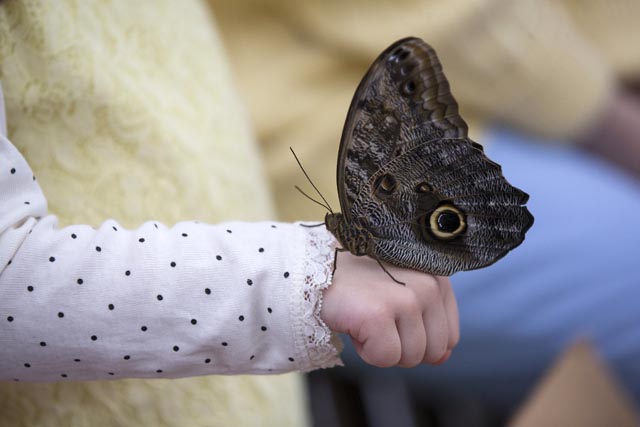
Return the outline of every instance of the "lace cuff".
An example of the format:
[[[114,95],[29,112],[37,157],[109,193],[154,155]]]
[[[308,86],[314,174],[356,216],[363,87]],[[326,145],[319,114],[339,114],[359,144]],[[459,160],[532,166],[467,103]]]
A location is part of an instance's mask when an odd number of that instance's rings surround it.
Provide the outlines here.
[[[334,334],[320,317],[323,298],[323,290],[331,285],[334,260],[334,253],[337,242],[333,236],[325,227],[309,228],[299,227],[305,232],[305,251],[302,268],[303,278],[302,286],[298,290],[297,300],[303,302],[294,305],[299,311],[294,317],[299,324],[294,328],[300,332],[297,338],[296,347],[306,352],[307,366],[300,367],[304,372],[319,368],[326,368],[343,364],[338,354],[342,351],[342,341]]]

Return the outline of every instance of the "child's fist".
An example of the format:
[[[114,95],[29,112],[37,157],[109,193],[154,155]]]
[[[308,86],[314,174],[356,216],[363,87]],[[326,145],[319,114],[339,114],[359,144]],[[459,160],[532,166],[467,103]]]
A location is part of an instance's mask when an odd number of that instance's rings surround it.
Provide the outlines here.
[[[340,252],[332,285],[325,289],[321,317],[333,331],[349,334],[360,357],[367,363],[380,367],[389,367],[397,365],[404,367],[413,367],[421,363],[439,364],[447,360],[459,339],[459,322],[456,300],[448,278],[426,274],[385,264],[386,269],[398,280],[404,282],[405,286],[395,283],[382,269],[375,260],[368,257],[357,257],[347,252]]]

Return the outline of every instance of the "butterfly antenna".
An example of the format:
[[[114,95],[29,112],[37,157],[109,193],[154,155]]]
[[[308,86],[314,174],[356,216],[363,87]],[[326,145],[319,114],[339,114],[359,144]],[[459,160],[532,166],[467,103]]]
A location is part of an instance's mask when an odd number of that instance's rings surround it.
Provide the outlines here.
[[[296,187],[301,193],[311,200],[324,207],[328,209],[331,214],[333,214],[333,211],[330,205],[315,185],[312,181],[303,167],[300,161],[292,148],[290,146],[290,150],[294,157],[300,168],[309,182],[324,202],[324,205],[309,196],[305,193],[298,187]]]
[[[296,185],[294,185],[294,188],[297,190],[304,196],[315,203],[330,211],[332,210],[329,207],[322,203],[314,199],[303,191],[301,188]]]

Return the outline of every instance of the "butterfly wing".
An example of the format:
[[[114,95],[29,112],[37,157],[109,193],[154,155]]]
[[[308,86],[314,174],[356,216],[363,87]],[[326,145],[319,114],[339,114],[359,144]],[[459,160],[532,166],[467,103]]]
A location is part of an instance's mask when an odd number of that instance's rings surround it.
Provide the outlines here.
[[[490,160],[467,138],[437,140],[421,144],[387,163],[372,176],[354,202],[351,213],[358,218],[367,218],[367,228],[375,237],[375,256],[381,260],[401,266],[441,275],[450,275],[458,271],[474,269],[492,264],[521,243],[534,218],[524,206],[528,199],[527,194],[509,184],[502,175],[500,166]]]
[[[449,85],[442,71],[442,67],[433,48],[417,38],[407,38],[398,41],[386,49],[374,62],[357,89],[350,107],[344,127],[338,156],[337,179],[341,209],[347,220],[351,219],[351,208],[357,195],[372,175],[393,158],[411,149],[415,143],[442,138],[467,136],[467,125],[458,113],[458,105],[450,92]]]
[[[458,107],[434,50],[420,39],[410,38],[398,41],[385,50],[372,65],[356,92],[349,111],[341,142],[338,163],[338,184],[341,206],[347,222],[363,224],[374,237],[375,245],[373,256],[396,265],[441,275],[450,275],[457,271],[479,268],[493,263],[522,242],[534,219],[525,206],[528,195],[508,183],[502,174],[500,166],[488,159],[479,145],[467,137],[467,125],[458,113]]]

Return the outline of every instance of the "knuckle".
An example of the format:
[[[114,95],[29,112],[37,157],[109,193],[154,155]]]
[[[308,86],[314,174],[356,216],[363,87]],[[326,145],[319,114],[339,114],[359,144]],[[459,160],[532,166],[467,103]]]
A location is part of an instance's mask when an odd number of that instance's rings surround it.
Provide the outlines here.
[[[370,306],[365,315],[365,319],[367,323],[377,324],[385,321],[393,316],[393,310],[386,301],[378,301]]]
[[[426,281],[422,289],[426,298],[428,302],[433,302],[441,299],[442,294],[440,288],[435,280]]]
[[[413,298],[408,300],[405,304],[402,311],[412,317],[417,316],[421,316],[423,310],[422,305],[417,298]]]
[[[414,290],[410,288],[406,288],[399,294],[398,299],[398,310],[402,313],[413,315],[422,313],[422,306],[420,298],[418,294]]]
[[[434,276],[425,274],[422,275],[419,281],[414,282],[410,289],[416,294],[419,299],[428,303],[440,298],[441,292],[440,286],[438,282]]]

